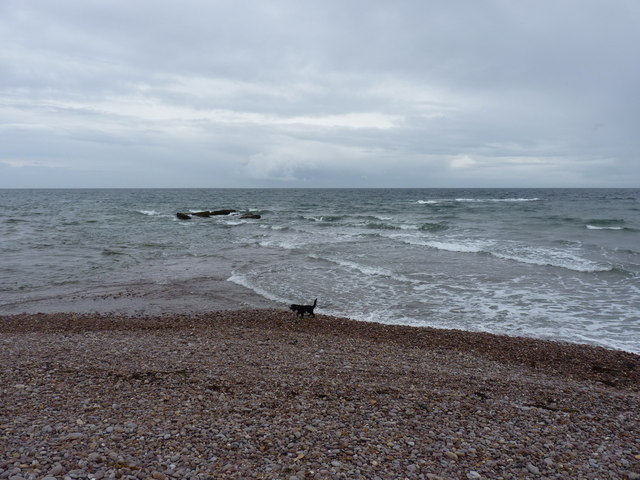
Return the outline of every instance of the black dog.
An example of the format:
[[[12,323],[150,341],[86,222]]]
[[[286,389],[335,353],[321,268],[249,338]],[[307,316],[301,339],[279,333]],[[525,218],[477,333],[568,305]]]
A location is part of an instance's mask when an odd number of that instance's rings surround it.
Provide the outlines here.
[[[300,318],[303,318],[305,313],[308,313],[309,315],[314,317],[314,310],[317,304],[317,297],[312,305],[300,305],[294,304],[290,305],[290,310],[295,311]]]

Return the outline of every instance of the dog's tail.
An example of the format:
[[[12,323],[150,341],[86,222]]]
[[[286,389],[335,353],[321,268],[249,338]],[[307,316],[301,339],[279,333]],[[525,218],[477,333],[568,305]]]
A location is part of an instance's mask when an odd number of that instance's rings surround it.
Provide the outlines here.
[[[315,308],[317,304],[317,297],[314,301],[313,306]]]

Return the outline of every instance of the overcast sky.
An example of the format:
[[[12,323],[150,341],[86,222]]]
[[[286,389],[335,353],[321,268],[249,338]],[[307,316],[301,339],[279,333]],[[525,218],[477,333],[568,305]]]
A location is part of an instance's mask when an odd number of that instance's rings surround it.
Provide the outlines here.
[[[640,4],[638,0],[441,0],[398,0],[390,1],[312,0],[0,0],[0,188],[19,187],[636,187],[640,186]]]

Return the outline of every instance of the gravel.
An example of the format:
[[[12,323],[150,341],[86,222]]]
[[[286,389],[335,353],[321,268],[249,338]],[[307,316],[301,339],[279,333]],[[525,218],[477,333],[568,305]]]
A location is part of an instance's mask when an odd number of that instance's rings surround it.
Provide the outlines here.
[[[383,325],[323,316],[299,319],[291,312],[276,310],[242,310],[183,316],[128,317],[104,314],[39,314],[0,317],[0,479],[214,479],[237,478],[300,479],[640,479],[640,356],[596,347],[457,331]]]

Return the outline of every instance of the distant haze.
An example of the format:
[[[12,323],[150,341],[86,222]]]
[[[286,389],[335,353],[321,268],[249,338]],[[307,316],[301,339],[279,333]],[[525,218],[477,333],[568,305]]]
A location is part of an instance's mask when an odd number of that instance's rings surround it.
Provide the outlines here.
[[[1,0],[0,15],[0,188],[24,187],[637,187],[640,182],[640,1],[544,0],[532,2],[497,0],[302,1],[116,0]]]

